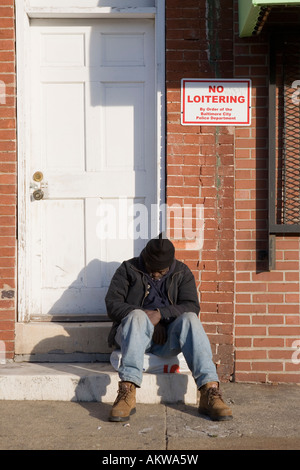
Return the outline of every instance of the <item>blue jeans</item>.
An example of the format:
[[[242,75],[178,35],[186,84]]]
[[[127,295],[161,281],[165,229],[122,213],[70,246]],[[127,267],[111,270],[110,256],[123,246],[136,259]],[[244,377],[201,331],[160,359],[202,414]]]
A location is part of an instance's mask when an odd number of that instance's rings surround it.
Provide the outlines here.
[[[198,389],[202,386],[209,382],[219,382],[218,376],[216,372],[216,368],[213,362],[210,344],[207,336],[200,321],[195,313],[184,313],[167,326],[167,340],[165,344],[161,345],[155,344],[152,340],[154,327],[148,317],[143,310],[135,309],[123,319],[118,328],[115,339],[116,343],[121,347],[122,359],[119,371],[120,380],[132,382],[139,387],[141,386],[143,370],[144,353],[150,353],[162,357],[168,357],[175,356],[182,352],[196,382]]]

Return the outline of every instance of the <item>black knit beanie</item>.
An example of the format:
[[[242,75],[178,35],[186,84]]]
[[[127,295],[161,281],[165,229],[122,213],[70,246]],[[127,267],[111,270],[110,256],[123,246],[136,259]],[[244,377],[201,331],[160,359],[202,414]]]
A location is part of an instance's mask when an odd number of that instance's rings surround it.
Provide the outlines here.
[[[165,238],[164,239],[161,233],[158,238],[151,239],[147,244],[145,248],[142,253],[144,260],[152,271],[158,270],[162,270],[168,267],[170,267],[174,259],[175,251],[174,245],[172,243],[169,239]]]

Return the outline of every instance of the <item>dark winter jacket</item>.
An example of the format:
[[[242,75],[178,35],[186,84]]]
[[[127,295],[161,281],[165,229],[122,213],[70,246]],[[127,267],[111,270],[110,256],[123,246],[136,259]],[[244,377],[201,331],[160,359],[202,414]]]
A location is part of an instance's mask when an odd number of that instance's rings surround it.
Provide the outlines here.
[[[148,283],[146,274],[140,269],[139,258],[137,257],[122,263],[115,273],[110,284],[105,300],[109,318],[114,322],[108,338],[109,346],[113,345],[117,328],[123,318],[127,316],[133,309],[143,308],[144,302],[147,295]],[[161,322],[167,324],[171,322],[177,317],[186,312],[193,312],[198,315],[200,309],[194,276],[186,265],[177,260],[173,271],[166,281],[166,287],[170,305],[159,309],[162,316]]]

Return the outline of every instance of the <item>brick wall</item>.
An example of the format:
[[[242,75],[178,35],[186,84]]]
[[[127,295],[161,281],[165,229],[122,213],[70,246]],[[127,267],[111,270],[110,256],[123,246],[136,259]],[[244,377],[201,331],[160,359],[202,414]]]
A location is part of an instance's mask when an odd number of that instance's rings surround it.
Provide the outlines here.
[[[300,244],[300,236],[276,236],[276,270],[267,272],[267,261],[268,239],[267,231],[268,213],[268,32],[277,17],[280,25],[296,19],[291,10],[271,11],[268,22],[260,36],[251,38],[238,38],[238,19],[237,2],[235,2],[235,27],[234,64],[235,77],[252,79],[252,126],[245,128],[236,128],[235,133],[235,255],[236,259],[235,310],[235,377],[236,381],[275,382],[300,382],[299,365],[293,363],[292,356],[295,351],[295,341],[300,340],[300,285],[299,280],[300,266],[299,262]]]
[[[205,225],[203,249],[199,250],[188,250],[189,246],[183,242],[175,242],[177,257],[189,265],[195,276],[200,295],[201,313],[201,320],[209,337],[220,377],[224,380],[228,380],[233,372],[233,321],[234,279],[234,129],[225,127],[195,126],[180,126],[180,98],[182,78],[197,78],[232,77],[233,69],[232,0],[223,0],[217,3],[194,0],[166,0],[166,53],[167,125],[166,129],[167,150],[167,205],[203,204]],[[171,228],[175,221],[171,220]]]
[[[3,351],[3,345],[5,344],[6,359],[13,358],[14,348],[15,304],[15,293],[16,239],[16,113],[15,98],[16,94],[15,85],[15,42],[14,19],[14,0],[1,0],[0,9],[0,101],[0,290],[1,294],[0,319],[0,351]]]
[[[187,263],[195,274],[201,302],[201,319],[211,342],[215,360],[221,379],[228,380],[232,374],[236,381],[274,382],[299,382],[299,364],[293,364],[292,356],[295,351],[295,341],[300,339],[299,312],[299,237],[277,237],[276,271],[267,272],[268,162],[268,34],[267,27],[260,36],[251,38],[238,38],[238,0],[225,0],[221,2],[190,0],[184,1],[167,0],[166,7],[167,166],[167,204],[203,203],[204,207],[204,244],[201,250],[189,251],[183,242],[177,243],[177,256]],[[185,78],[233,78],[252,78],[252,125],[248,127],[230,127],[180,126],[180,79]]]

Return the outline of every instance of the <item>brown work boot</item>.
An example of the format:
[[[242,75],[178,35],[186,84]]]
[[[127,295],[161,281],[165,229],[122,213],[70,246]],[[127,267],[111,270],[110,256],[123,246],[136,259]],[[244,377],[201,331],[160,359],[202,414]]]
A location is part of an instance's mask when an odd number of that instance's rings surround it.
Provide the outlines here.
[[[209,416],[214,421],[228,420],[233,418],[231,409],[225,404],[222,398],[221,393],[219,389],[219,384],[216,382],[209,382],[200,388],[200,396],[199,413]]]
[[[109,421],[118,422],[126,421],[130,419],[130,415],[136,412],[136,385],[130,382],[122,381],[119,384],[119,388],[117,397],[110,412]]]

